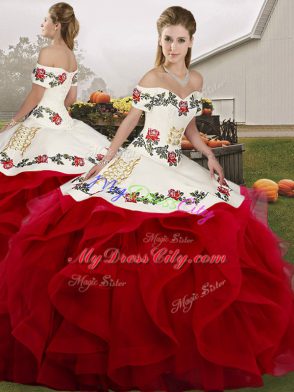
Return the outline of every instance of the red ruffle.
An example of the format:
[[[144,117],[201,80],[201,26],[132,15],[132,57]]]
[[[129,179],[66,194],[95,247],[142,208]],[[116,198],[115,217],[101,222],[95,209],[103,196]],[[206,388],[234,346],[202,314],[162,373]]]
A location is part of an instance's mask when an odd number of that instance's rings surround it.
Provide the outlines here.
[[[24,172],[14,176],[7,176],[2,173],[0,173],[0,229],[0,263],[6,254],[8,249],[8,244],[10,237],[18,231],[22,220],[27,215],[27,202],[35,198],[55,189],[64,183],[77,176],[79,174],[68,174],[52,171],[38,171],[36,172]]]
[[[13,237],[11,249],[0,270],[0,375],[1,379],[30,384],[39,384],[62,390],[124,391],[138,389],[142,391],[217,390],[263,386],[261,374],[281,375],[294,370],[294,297],[291,285],[293,265],[283,260],[275,234],[251,212],[252,208],[249,196],[238,209],[222,202],[209,208],[215,216],[201,225],[197,224],[198,216],[178,211],[168,214],[145,213],[121,208],[95,197],[79,203],[57,190],[30,203],[30,215],[25,220],[19,233]],[[117,248],[126,255],[137,254],[150,254],[153,244],[147,241],[149,233],[158,233],[171,239],[176,232],[195,241],[188,243],[163,243],[171,252],[179,248],[182,255],[215,254],[226,255],[226,264],[203,264],[187,263],[177,270],[172,263],[101,263],[91,270],[88,264],[79,262],[79,256],[85,248],[100,256],[107,248]],[[123,286],[103,287],[97,284],[86,286],[75,284],[79,276],[100,283],[106,274],[127,284]],[[193,293],[203,294],[203,283],[215,284],[224,281],[223,286],[192,302]],[[190,309],[185,311],[183,306],[173,311],[185,296],[190,299]]]

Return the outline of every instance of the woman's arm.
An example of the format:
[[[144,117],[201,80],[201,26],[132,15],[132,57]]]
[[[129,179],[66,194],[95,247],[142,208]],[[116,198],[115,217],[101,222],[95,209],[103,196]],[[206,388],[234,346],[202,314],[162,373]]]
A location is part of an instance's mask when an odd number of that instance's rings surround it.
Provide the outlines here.
[[[109,163],[116,154],[119,149],[130,134],[134,129],[138,123],[142,113],[142,110],[132,107],[127,116],[122,122],[117,131],[112,141],[107,153],[104,157],[102,161],[91,169],[86,175],[85,180],[86,180],[93,176],[98,174],[101,169],[103,165]]]
[[[208,157],[210,156],[214,157],[214,155],[211,148],[208,147],[202,140],[199,132],[197,128],[196,123],[195,116],[190,122],[187,127],[185,131],[185,135],[189,141],[193,144],[194,148],[196,149]]]
[[[67,108],[73,104],[77,99],[77,86],[71,86],[71,88],[69,90],[64,102],[65,107]]]
[[[38,104],[42,98],[44,94],[45,88],[41,86],[34,84],[33,83],[31,90],[25,99],[23,103],[15,115],[12,119],[2,130],[3,131],[12,127],[18,123],[21,119],[32,111]]]
[[[25,116],[31,112],[38,104],[41,100],[44,94],[46,88],[38,84],[32,83],[32,87],[30,91],[19,109],[15,115],[10,122],[10,123],[5,126],[2,130],[8,129],[15,125],[18,122]],[[38,63],[44,65],[51,65],[52,61],[52,52],[51,48],[48,47],[41,49],[38,58]]]
[[[216,171],[220,178],[220,185],[224,185],[224,175],[223,170],[221,166],[215,157],[214,152],[213,154],[212,149],[207,146],[202,140],[199,132],[196,126],[195,116],[190,122],[185,130],[185,134],[188,140],[193,144],[194,148],[204,154],[208,159],[208,166],[212,178],[214,175],[214,171]]]

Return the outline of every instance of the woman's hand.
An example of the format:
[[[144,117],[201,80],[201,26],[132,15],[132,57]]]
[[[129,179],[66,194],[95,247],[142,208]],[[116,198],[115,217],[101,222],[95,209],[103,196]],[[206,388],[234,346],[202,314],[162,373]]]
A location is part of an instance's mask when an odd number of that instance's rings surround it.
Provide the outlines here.
[[[214,178],[214,170],[219,175],[220,181],[220,185],[224,185],[224,175],[223,170],[221,166],[215,157],[216,156],[209,155],[208,158],[208,167],[210,171],[211,178]]]
[[[4,131],[9,129],[18,124],[19,122],[14,120],[13,118],[11,121],[1,128],[0,132],[4,132]]]
[[[0,131],[0,132],[4,132],[6,130],[10,129],[12,126],[8,124],[4,126],[3,126]]]
[[[101,171],[102,167],[102,165],[100,164],[96,164],[96,165],[92,167],[88,173],[86,175],[84,179],[85,181],[96,175]]]

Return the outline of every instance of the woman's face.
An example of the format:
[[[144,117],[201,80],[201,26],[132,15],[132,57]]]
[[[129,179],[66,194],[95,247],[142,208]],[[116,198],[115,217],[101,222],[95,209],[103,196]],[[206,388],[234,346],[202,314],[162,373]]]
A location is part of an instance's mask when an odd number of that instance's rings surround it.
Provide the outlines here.
[[[49,38],[53,38],[57,31],[58,25],[57,23],[54,24],[49,13],[48,13],[41,25],[41,35],[44,37]]]
[[[191,40],[187,29],[181,25],[174,25],[172,26],[168,26],[163,29],[159,42],[162,47],[162,50],[165,57],[166,61],[173,63],[176,63],[184,61],[189,47],[192,47],[193,41],[193,36]]]

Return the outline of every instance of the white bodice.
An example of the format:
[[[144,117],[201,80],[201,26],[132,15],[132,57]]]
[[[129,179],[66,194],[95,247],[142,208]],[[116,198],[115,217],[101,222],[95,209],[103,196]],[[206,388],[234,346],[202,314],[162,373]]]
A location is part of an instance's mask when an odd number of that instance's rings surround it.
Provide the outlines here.
[[[174,93],[162,87],[155,87],[149,88],[138,85],[133,89],[133,99],[132,106],[145,111],[145,122],[143,130],[137,138],[129,145],[128,149],[135,149],[139,152],[160,161],[164,164],[170,166],[177,166],[181,160],[181,140],[187,126],[190,122],[201,110],[201,97],[202,93],[198,91],[194,91],[183,99]]]
[[[52,128],[68,128],[72,126],[73,121],[65,108],[64,101],[71,86],[77,85],[77,70],[73,72],[68,72],[61,68],[41,65],[38,62],[32,73],[32,82],[46,88],[43,97],[35,109],[32,112],[29,117],[32,118],[38,119],[38,123],[44,126]]]

